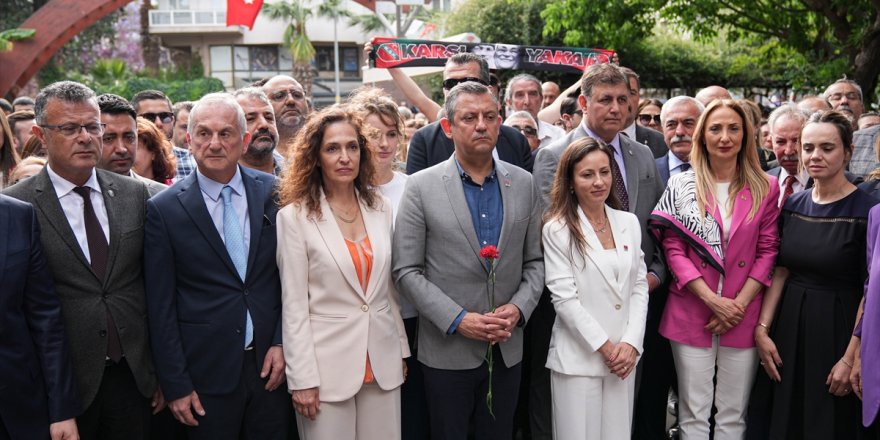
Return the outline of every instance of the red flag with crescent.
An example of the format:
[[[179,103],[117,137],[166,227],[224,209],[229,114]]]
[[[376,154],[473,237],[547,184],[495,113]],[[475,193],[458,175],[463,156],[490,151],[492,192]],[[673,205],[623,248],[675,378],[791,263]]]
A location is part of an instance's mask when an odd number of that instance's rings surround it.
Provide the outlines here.
[[[227,9],[226,26],[243,25],[252,30],[255,21],[263,4],[263,0],[227,0]]]

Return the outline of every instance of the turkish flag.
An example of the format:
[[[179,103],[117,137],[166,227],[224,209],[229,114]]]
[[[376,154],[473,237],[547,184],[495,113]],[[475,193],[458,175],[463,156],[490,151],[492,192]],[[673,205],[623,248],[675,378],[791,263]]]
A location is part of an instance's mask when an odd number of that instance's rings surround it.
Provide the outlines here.
[[[255,21],[263,4],[263,0],[227,0],[227,9],[226,26],[243,25],[252,30]]]

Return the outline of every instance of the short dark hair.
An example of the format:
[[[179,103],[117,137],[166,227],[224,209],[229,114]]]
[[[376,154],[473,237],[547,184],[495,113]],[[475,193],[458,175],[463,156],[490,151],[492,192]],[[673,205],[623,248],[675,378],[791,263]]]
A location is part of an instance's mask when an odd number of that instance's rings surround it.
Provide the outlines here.
[[[124,98],[118,95],[106,93],[98,96],[97,99],[101,114],[118,115],[127,114],[134,120],[136,120],[137,116],[133,106]]]
[[[446,65],[464,65],[470,63],[477,63],[480,67],[480,79],[486,84],[490,84],[490,74],[487,61],[481,56],[470,52],[462,52],[454,55],[447,60]]]
[[[34,99],[30,97],[26,96],[20,96],[15,99],[12,103],[13,110],[16,105],[22,105],[31,106],[35,105]]]
[[[621,66],[619,67],[622,72],[623,72],[627,79],[627,83],[631,79],[635,78],[637,85],[637,87],[640,87],[640,78],[638,74],[633,70],[630,68]]]
[[[845,150],[850,150],[852,146],[853,134],[853,128],[849,118],[841,112],[836,110],[828,110],[824,111],[818,111],[811,114],[804,125],[805,128],[807,124],[816,123],[828,123],[834,125],[837,130]]]
[[[182,111],[191,112],[195,102],[191,101],[181,101],[176,103],[172,106],[172,110],[175,121],[175,125],[178,119],[179,113]]]
[[[0,111],[7,112],[12,112],[13,108],[11,103],[7,100],[3,98],[0,98]]]
[[[15,128],[17,123],[21,121],[27,121],[35,119],[35,113],[30,110],[20,110],[7,115],[7,119],[9,123],[10,128],[14,134],[15,132]]]
[[[581,111],[579,107],[575,98],[567,97],[562,102],[560,106],[560,115],[572,115]]]
[[[34,111],[37,125],[43,125],[47,123],[46,119],[46,108],[49,100],[55,99],[64,101],[70,103],[80,103],[96,99],[94,91],[82,84],[77,82],[65,80],[53,83],[42,89],[36,97]]]
[[[172,107],[172,103],[170,99],[162,92],[158,90],[144,90],[135,94],[131,100],[131,104],[137,113],[139,110],[139,105],[141,101],[148,100],[163,100],[167,102],[169,109]]]

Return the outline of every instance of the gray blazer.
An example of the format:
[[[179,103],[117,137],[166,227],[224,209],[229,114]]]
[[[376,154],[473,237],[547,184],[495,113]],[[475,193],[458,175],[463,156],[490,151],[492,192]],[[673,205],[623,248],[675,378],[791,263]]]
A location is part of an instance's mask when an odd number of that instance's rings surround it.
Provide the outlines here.
[[[652,234],[647,233],[647,222],[663,191],[664,187],[657,172],[656,163],[652,153],[648,147],[621,135],[620,140],[627,177],[627,192],[630,204],[629,210],[638,217],[642,230],[642,249],[644,253],[647,270],[657,275],[662,283],[666,278],[665,262]],[[548,146],[539,150],[534,163],[533,178],[542,197],[543,211],[549,207],[549,196],[562,153],[574,140],[587,136],[584,126],[580,125],[565,136]]]
[[[143,230],[145,215],[145,203],[149,196],[146,186],[137,180],[100,169],[96,170],[98,182],[102,189],[109,222],[109,238],[108,273],[102,281],[92,270],[79,245],[59,202],[45,167],[40,173],[5,190],[4,194],[34,204],[42,231],[41,240],[61,305],[65,332],[83,408],[87,408],[96,396],[104,372],[107,347],[107,307],[111,312],[119,332],[124,354],[139,390],[146,397],[150,397],[157,387],[148,339],[143,274]]]
[[[418,334],[418,360],[432,368],[455,370],[474,369],[483,362],[487,347],[486,343],[466,338],[460,334],[446,335],[447,331],[462,310],[481,313],[489,311],[487,272],[479,255],[480,248],[464,194],[461,178],[453,155],[448,160],[413,175],[408,180],[398,211],[392,249],[393,276],[398,289],[417,309],[420,315]],[[541,223],[538,196],[528,172],[500,160],[495,162],[503,204],[503,220],[498,248],[500,253],[496,268],[495,306],[511,303],[518,307],[523,318],[508,341],[499,345],[506,366],[514,366],[522,360],[523,326],[536,306],[544,285],[544,266],[541,245]]]

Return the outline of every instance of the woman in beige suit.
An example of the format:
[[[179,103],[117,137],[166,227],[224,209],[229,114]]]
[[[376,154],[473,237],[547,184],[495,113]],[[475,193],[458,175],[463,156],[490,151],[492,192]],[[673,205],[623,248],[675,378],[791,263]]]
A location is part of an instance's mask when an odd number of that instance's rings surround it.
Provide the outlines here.
[[[646,273],[641,246],[641,229],[635,215],[618,209],[619,204],[615,196],[611,152],[589,136],[573,141],[562,156],[551,193],[551,205],[543,231],[546,280],[557,316],[552,332],[550,348],[546,365],[551,371],[553,439],[629,439],[632,419],[635,368],[642,346],[648,299]]]
[[[391,248],[392,214],[389,202],[371,187],[374,165],[363,132],[363,121],[352,111],[333,106],[311,117],[295,139],[292,164],[280,185],[281,209],[278,214],[278,243],[277,260],[281,275],[283,306],[282,314],[283,340],[288,384],[297,416],[301,438],[309,440],[400,439],[400,387],[406,375],[403,359],[410,355],[391,275]]]

